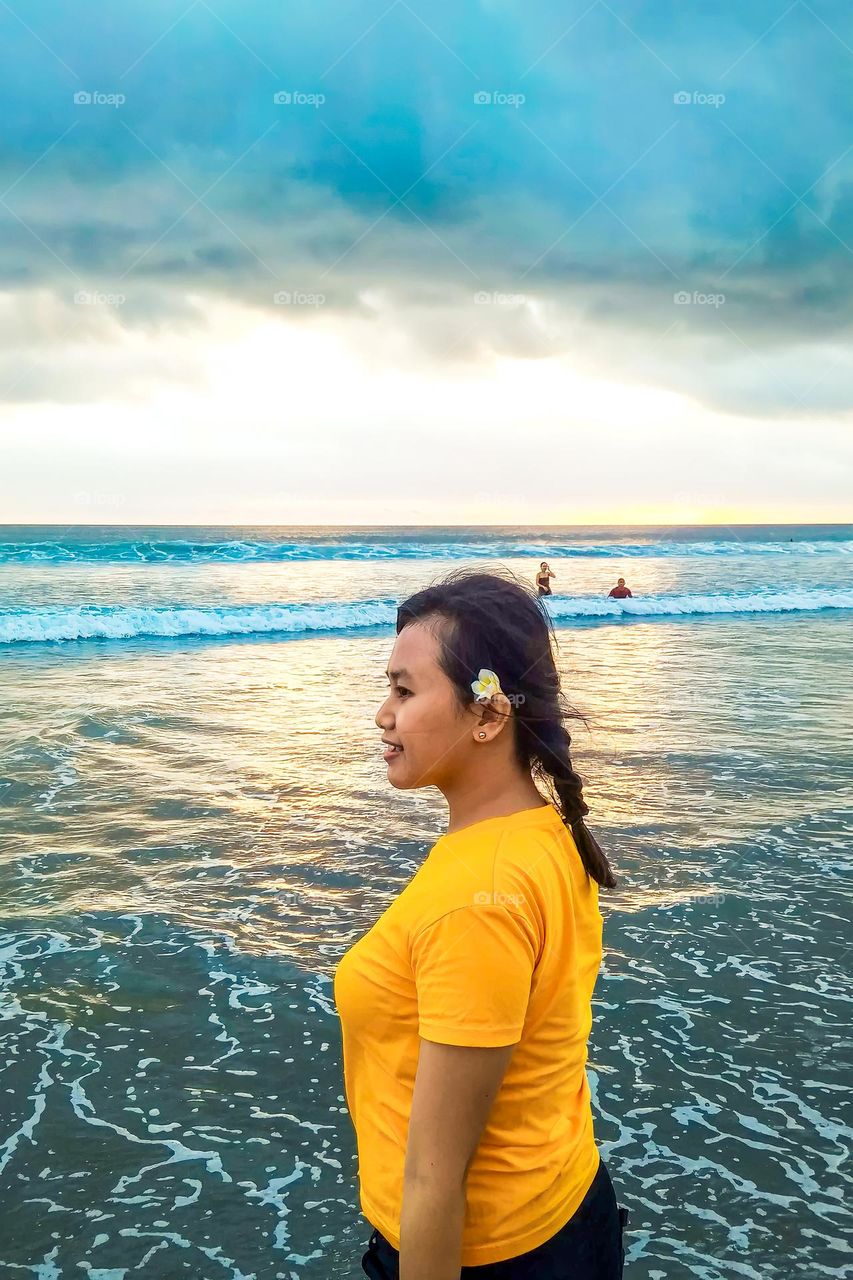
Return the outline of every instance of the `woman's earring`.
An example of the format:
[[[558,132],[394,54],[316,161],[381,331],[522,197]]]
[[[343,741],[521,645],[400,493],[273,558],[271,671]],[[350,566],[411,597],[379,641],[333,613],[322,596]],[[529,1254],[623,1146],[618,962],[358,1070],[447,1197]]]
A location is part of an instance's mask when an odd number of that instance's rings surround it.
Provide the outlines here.
[[[481,731],[478,733],[478,737],[482,739],[486,737],[487,736],[485,731]]]

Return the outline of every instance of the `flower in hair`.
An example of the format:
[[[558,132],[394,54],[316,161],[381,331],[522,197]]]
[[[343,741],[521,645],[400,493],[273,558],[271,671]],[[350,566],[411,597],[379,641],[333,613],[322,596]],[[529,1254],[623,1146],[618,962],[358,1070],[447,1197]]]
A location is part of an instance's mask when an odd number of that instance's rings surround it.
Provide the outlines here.
[[[498,677],[495,672],[488,669],[480,669],[478,679],[470,683],[475,696],[475,701],[482,702],[488,702],[491,697],[502,692]]]

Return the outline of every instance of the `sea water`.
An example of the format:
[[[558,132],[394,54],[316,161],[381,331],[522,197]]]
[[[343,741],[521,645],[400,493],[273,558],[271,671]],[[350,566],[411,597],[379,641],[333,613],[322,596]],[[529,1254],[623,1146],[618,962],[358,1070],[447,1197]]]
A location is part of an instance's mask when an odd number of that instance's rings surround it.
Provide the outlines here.
[[[358,1211],[354,1136],[343,1096],[339,1030],[330,987],[336,961],[404,886],[444,827],[441,796],[388,788],[373,717],[383,698],[397,602],[454,567],[505,565],[530,582],[542,558],[556,571],[551,610],[566,693],[581,714],[572,732],[593,826],[620,880],[601,896],[606,951],[596,990],[589,1067],[597,1139],[630,1218],[627,1273],[634,1280],[843,1277],[849,1262],[850,1018],[853,657],[853,528],[847,526],[668,529],[311,529],[19,528],[0,527],[0,1275],[101,1280],[178,1276],[284,1280],[358,1276],[369,1229]],[[627,578],[633,600],[606,598],[618,575]]]

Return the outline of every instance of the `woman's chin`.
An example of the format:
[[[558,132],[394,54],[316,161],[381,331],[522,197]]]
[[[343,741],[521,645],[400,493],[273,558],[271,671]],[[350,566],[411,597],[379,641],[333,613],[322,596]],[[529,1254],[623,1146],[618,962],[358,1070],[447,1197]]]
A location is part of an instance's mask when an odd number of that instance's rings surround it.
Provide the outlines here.
[[[391,760],[387,765],[387,781],[396,789],[402,790],[411,789],[414,784],[411,779],[409,771],[404,765],[403,759],[398,757]]]

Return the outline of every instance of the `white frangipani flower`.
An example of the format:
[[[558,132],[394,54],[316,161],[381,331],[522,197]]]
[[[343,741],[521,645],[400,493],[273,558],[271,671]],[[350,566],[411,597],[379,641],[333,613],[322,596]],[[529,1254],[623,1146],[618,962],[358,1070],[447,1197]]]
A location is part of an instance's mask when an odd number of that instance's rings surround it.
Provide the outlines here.
[[[475,696],[475,701],[482,702],[488,702],[491,697],[502,692],[499,680],[495,672],[488,669],[480,669],[478,679],[472,682],[471,686]]]

